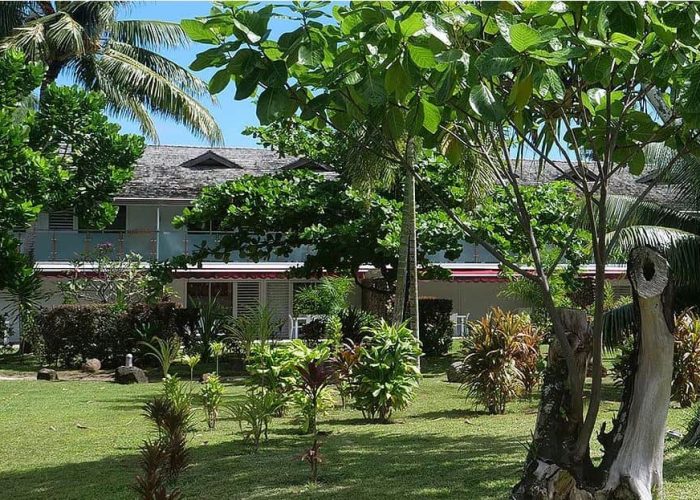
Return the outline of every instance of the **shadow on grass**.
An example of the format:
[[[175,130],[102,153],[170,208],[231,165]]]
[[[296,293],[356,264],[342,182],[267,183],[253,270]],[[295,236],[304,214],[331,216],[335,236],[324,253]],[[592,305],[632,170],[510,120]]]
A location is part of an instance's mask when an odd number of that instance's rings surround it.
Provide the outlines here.
[[[426,496],[459,498],[464,496],[502,498],[517,476],[520,465],[520,446],[517,441],[490,436],[469,436],[458,439],[429,435],[378,435],[375,429],[325,437],[321,448],[324,459],[320,472],[322,483],[311,491],[303,491],[308,480],[308,466],[297,458],[312,443],[309,436],[282,436],[277,433],[255,454],[236,437],[232,441],[214,445],[202,445],[191,448],[191,467],[183,473],[179,485],[185,498],[287,498],[291,497],[360,498],[422,498]],[[4,473],[0,479],[0,490],[8,494],[8,498],[105,498],[127,498],[135,496],[130,488],[138,471],[138,455],[134,453],[127,456],[41,468],[30,471]]]

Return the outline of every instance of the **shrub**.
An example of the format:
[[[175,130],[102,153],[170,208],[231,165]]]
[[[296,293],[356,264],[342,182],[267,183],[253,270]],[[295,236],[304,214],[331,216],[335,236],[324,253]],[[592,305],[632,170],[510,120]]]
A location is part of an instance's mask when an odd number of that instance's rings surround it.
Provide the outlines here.
[[[335,371],[334,384],[341,398],[341,404],[344,409],[347,401],[351,396],[351,389],[352,371],[359,357],[359,349],[354,344],[348,343],[338,347],[332,360],[335,366]]]
[[[371,327],[376,323],[376,317],[370,313],[354,307],[350,307],[337,314],[341,324],[341,342],[350,342],[356,345],[360,344],[365,336],[372,333]]]
[[[41,311],[37,319],[37,332],[44,346],[44,362],[71,367],[78,366],[87,359],[94,358],[100,359],[104,367],[112,367],[123,364],[126,354],[133,353],[138,357],[141,352],[139,342],[144,340],[139,333],[139,328],[149,324],[149,331],[158,333],[159,337],[166,339],[176,336],[186,340],[191,336],[192,313],[171,302],[160,302],[152,305],[138,304],[131,306],[126,310],[119,310],[108,304],[84,304],[62,305]]]
[[[677,318],[676,323],[674,349],[674,364],[672,390],[672,399],[680,403],[681,407],[687,408],[697,401],[700,395],[700,316],[689,312]]]
[[[674,345],[673,375],[671,399],[685,408],[692,406],[700,397],[700,316],[691,312],[686,312],[676,318],[676,327],[674,333],[675,340]],[[633,373],[634,368],[633,363],[634,357],[634,338],[630,336],[625,339],[618,357],[613,366],[613,372],[616,383],[621,384],[627,374]]]
[[[176,376],[166,375],[163,381],[163,394],[166,399],[173,404],[176,409],[191,413],[192,409],[192,391],[190,387],[184,383]]]
[[[325,389],[332,383],[335,371],[335,366],[330,360],[331,351],[328,345],[322,344],[313,349],[298,341],[293,341],[291,349],[292,354],[295,359],[295,367],[299,374],[297,386],[302,392],[296,396],[296,402],[300,410],[300,421],[303,433],[316,433],[318,415],[323,413],[333,405],[333,400]]]
[[[155,425],[158,432],[158,438],[146,440],[141,447],[140,456],[140,463],[143,473],[137,476],[135,489],[140,498],[144,500],[151,500],[155,499],[172,500],[180,498],[180,491],[175,489],[168,493],[167,488],[168,484],[174,483],[179,475],[189,462],[189,454],[186,448],[186,435],[191,429],[191,414],[189,409],[179,408],[164,396],[156,396],[144,406],[144,416]]]
[[[250,376],[247,382],[249,386],[267,391],[276,394],[280,402],[279,411],[281,415],[289,401],[299,378],[299,374],[296,368],[296,358],[288,346],[272,346],[265,344],[255,344],[252,348],[246,368]]]
[[[451,345],[453,332],[453,324],[450,318],[452,311],[452,301],[448,299],[430,298],[420,298],[419,303],[420,339],[422,343],[423,352],[427,355],[442,355],[447,354]]]
[[[196,345],[190,347],[190,350],[196,350],[200,355],[203,361],[208,361],[210,353],[210,343],[214,341],[224,334],[224,330],[228,319],[225,309],[217,303],[213,298],[207,301],[196,302],[194,306],[197,312],[198,318],[196,326],[197,337],[195,341]]]
[[[505,412],[507,402],[517,396],[519,392],[526,388],[526,383],[530,388],[535,383],[539,357],[539,334],[527,315],[520,315],[494,308],[483,318],[471,323],[471,333],[465,340],[463,349],[464,359],[462,374],[464,378],[463,389],[491,414],[501,414]]]
[[[207,417],[207,423],[210,430],[215,429],[218,417],[218,411],[222,399],[224,387],[217,375],[210,375],[202,387],[201,394],[203,402],[203,406]]]
[[[299,332],[299,338],[307,344],[312,347],[316,345],[324,339],[327,338],[327,321],[322,318],[316,318],[300,327]]]
[[[264,389],[250,389],[243,400],[232,403],[229,408],[233,418],[238,422],[245,441],[252,443],[256,452],[258,449],[262,437],[267,442],[269,424],[272,418],[279,410],[282,404],[278,394]]]
[[[339,314],[347,305],[348,299],[353,287],[353,279],[345,277],[325,277],[320,280],[318,284],[310,284],[297,291],[294,298],[294,310],[296,314],[306,314],[330,316]]]
[[[226,327],[230,334],[230,340],[242,346],[244,357],[247,361],[254,347],[258,345],[265,345],[273,339],[275,334],[280,328],[283,322],[277,318],[270,308],[266,306],[259,306],[237,317]]]
[[[686,431],[681,440],[681,445],[688,447],[700,447],[700,405],[696,405],[693,411],[690,419],[686,427]]]
[[[365,418],[385,422],[389,420],[393,411],[404,409],[415,396],[414,392],[420,376],[417,364],[421,353],[420,344],[414,337],[412,332],[403,324],[395,327],[382,320],[370,333],[359,348],[357,361],[352,369],[352,392],[355,407],[360,410]]]

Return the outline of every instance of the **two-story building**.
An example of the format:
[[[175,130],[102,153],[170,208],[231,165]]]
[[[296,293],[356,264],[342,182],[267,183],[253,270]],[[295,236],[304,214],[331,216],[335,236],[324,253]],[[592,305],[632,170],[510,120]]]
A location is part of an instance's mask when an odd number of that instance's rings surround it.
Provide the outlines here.
[[[105,243],[111,244],[118,254],[136,252],[148,261],[153,258],[162,260],[190,252],[203,241],[214,241],[224,234],[213,228],[175,228],[171,222],[198,194],[204,187],[234,179],[246,174],[267,175],[286,169],[315,167],[325,175],[335,175],[322,167],[300,158],[280,158],[276,152],[252,148],[213,148],[178,146],[149,146],[135,168],[134,177],[114,200],[119,209],[117,217],[110,227],[102,231],[96,231],[84,226],[71,211],[42,213],[32,228],[20,234],[23,251],[31,252],[45,279],[46,291],[55,292],[55,284],[71,266],[71,261]],[[179,271],[172,285],[182,303],[214,297],[234,314],[253,304],[266,304],[281,318],[286,320],[283,333],[293,334],[292,307],[295,290],[307,280],[288,278],[287,270],[301,264],[308,249],[300,249],[289,257],[254,263],[232,257],[231,262],[209,261],[200,267]],[[515,309],[521,305],[498,295],[504,286],[496,259],[477,245],[465,244],[464,253],[455,263],[435,256],[435,261],[451,271],[450,281],[423,281],[419,283],[420,295],[450,298],[453,302],[453,312],[462,318],[482,316],[492,305]],[[539,169],[535,164],[522,169],[523,182],[532,184],[562,178],[554,168]],[[612,191],[633,195],[641,193],[646,185],[623,173],[615,181]],[[608,276],[623,293],[627,289],[623,266],[609,266]],[[663,200],[665,193],[660,189],[655,189],[651,199]],[[357,304],[361,304],[361,292],[358,288],[352,300]],[[54,294],[47,304],[60,303],[61,297]],[[5,305],[0,298],[0,312]]]

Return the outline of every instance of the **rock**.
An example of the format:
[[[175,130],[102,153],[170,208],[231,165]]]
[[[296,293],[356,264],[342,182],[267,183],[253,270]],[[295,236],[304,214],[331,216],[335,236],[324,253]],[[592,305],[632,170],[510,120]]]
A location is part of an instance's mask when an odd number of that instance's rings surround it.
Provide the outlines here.
[[[43,368],[38,371],[37,376],[37,380],[58,381],[58,376],[56,370],[51,369],[47,368]]]
[[[447,381],[453,383],[462,383],[464,379],[463,378],[462,370],[463,366],[463,362],[459,361],[452,363],[446,372],[447,377]]]
[[[133,367],[121,366],[116,369],[115,374],[115,382],[121,384],[145,383],[149,382],[148,378],[145,372],[141,368]]]
[[[204,373],[200,375],[200,382],[202,383],[206,383],[211,375],[210,373]]]
[[[92,358],[87,360],[83,363],[81,367],[81,371],[90,373],[94,373],[98,372],[101,368],[101,364],[100,359]]]

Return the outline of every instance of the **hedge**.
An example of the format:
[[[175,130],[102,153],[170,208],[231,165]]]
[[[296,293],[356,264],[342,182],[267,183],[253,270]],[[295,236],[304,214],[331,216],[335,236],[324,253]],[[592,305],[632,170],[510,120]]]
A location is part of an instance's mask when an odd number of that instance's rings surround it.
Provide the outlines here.
[[[186,343],[191,342],[196,320],[196,311],[182,308],[174,302],[161,302],[153,305],[141,304],[133,306],[124,311],[116,309],[113,304],[82,304],[60,305],[44,310],[38,318],[37,333],[43,344],[43,356],[45,362],[66,367],[78,367],[85,359],[98,358],[104,367],[113,367],[123,364],[126,354],[133,353],[138,361],[145,361],[139,358],[140,349],[138,342],[145,339],[139,333],[147,324],[149,335],[156,335],[162,338],[179,337]]]
[[[449,299],[444,299],[428,297],[421,297],[419,301],[420,338],[424,354],[429,355],[443,355],[448,353],[451,343],[453,332],[453,324],[450,318],[452,311],[452,301]]]

